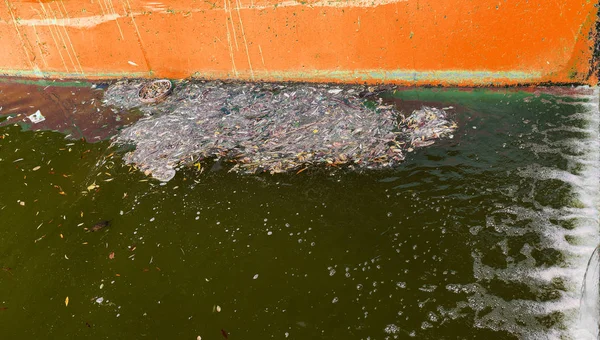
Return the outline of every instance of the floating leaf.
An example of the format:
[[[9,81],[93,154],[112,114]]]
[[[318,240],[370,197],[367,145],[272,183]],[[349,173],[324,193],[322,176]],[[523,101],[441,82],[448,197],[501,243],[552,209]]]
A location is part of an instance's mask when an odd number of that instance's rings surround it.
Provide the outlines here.
[[[32,171],[36,171],[40,169],[42,167],[39,166],[37,166],[33,168]]]
[[[113,252],[112,251],[109,255],[109,259],[114,259],[115,257],[115,253]]]
[[[65,300],[65,306],[68,306],[69,302],[69,297],[67,296]]]

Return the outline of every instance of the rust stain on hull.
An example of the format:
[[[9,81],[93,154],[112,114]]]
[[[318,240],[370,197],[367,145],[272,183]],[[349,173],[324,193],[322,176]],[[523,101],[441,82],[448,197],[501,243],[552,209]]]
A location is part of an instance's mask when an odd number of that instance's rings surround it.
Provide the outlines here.
[[[573,0],[550,2],[543,0],[498,1],[494,0],[311,0],[307,1],[233,0],[196,2],[192,0],[175,0],[164,3],[138,0],[69,1],[5,1],[5,6],[0,8],[0,36],[5,43],[0,52],[0,74],[13,76],[44,77],[106,78],[118,76],[184,78],[192,76],[223,79],[390,83],[410,85],[495,85],[553,83],[573,83],[596,84],[599,79],[593,69],[598,66],[593,55],[598,14],[593,1]]]

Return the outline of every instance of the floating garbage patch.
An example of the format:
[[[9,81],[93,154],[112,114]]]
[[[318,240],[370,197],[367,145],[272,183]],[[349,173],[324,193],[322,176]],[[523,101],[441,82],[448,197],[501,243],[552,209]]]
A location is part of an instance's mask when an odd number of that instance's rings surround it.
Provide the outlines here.
[[[392,89],[352,85],[253,83],[229,83],[218,81],[184,81],[175,85],[170,95],[156,104],[144,104],[138,95],[146,82],[126,80],[110,85],[105,94],[104,103],[125,110],[138,109],[147,116],[126,128],[113,138],[113,144],[133,144],[135,149],[125,155],[124,160],[161,181],[168,181],[174,177],[178,167],[197,163],[207,159],[220,159],[232,162],[231,171],[251,174],[264,172],[275,173],[304,170],[312,166],[326,166],[375,169],[393,166],[404,160],[406,151],[433,144],[438,138],[451,137],[456,125],[443,109],[424,107],[407,115],[391,105],[383,105],[383,101],[375,96],[378,92]]]

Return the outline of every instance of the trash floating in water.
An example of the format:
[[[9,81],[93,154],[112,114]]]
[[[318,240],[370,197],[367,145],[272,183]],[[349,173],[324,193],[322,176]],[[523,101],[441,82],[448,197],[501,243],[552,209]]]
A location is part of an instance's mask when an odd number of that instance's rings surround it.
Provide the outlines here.
[[[400,138],[410,142],[411,147],[422,147],[432,145],[436,139],[444,137],[453,138],[452,132],[457,128],[457,124],[449,120],[447,114],[444,110],[430,107],[423,107],[419,110],[415,110],[409,117],[403,119],[400,125],[401,133]]]
[[[171,93],[172,87],[172,83],[168,80],[158,80],[152,81],[146,84],[140,88],[138,92],[138,96],[141,102],[146,103],[154,103],[158,102],[162,100]]]
[[[218,81],[184,81],[178,84],[169,97],[153,106],[144,106],[137,94],[144,84],[140,81],[120,81],[110,86],[105,93],[104,103],[124,109],[137,109],[149,116],[124,129],[113,139],[114,144],[134,144],[136,148],[124,156],[125,161],[161,181],[168,181],[174,177],[178,166],[192,165],[209,158],[222,159],[233,163],[232,171],[251,174],[261,172],[278,173],[290,171],[303,171],[308,167],[317,165],[372,169],[392,166],[404,161],[406,149],[429,145],[436,139],[450,135],[456,126],[442,109],[423,108],[406,117],[392,105],[384,105],[376,93],[391,89],[351,85],[244,83],[226,83]]]
[[[27,117],[32,123],[36,124],[41,122],[45,120],[45,117],[41,114],[40,110],[37,110],[34,114],[30,115]]]
[[[102,229],[111,225],[111,222],[108,220],[103,220],[93,225],[90,229],[86,229],[87,231],[94,232],[98,231]]]

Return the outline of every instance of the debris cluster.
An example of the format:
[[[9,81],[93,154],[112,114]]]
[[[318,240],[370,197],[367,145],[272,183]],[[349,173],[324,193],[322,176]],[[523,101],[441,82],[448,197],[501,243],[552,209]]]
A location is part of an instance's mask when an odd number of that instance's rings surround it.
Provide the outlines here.
[[[112,141],[116,144],[134,144],[136,149],[125,155],[125,160],[161,181],[167,181],[174,177],[176,167],[197,163],[208,158],[225,159],[234,163],[232,170],[243,173],[301,171],[312,165],[341,166],[367,168],[389,167],[402,161],[408,148],[426,145],[436,139],[450,134],[456,126],[449,119],[443,109],[423,108],[406,117],[391,105],[385,105],[373,95],[376,89],[354,85],[277,84],[271,83],[226,83],[218,81],[184,81],[175,86],[170,96],[156,105],[144,105],[137,95],[144,83],[140,81],[120,81],[110,86],[105,93],[105,104],[128,110],[133,109],[141,110],[148,116],[126,128]]]
[[[141,102],[146,103],[154,103],[164,99],[168,95],[172,89],[172,83],[168,80],[155,80],[141,87],[138,92],[138,96]]]
[[[432,145],[436,139],[446,137],[453,138],[452,132],[457,128],[456,123],[450,120],[446,112],[442,109],[430,107],[423,107],[413,112],[410,116],[403,119],[400,125],[400,133],[398,138],[405,141],[410,141],[410,146],[414,148]]]

